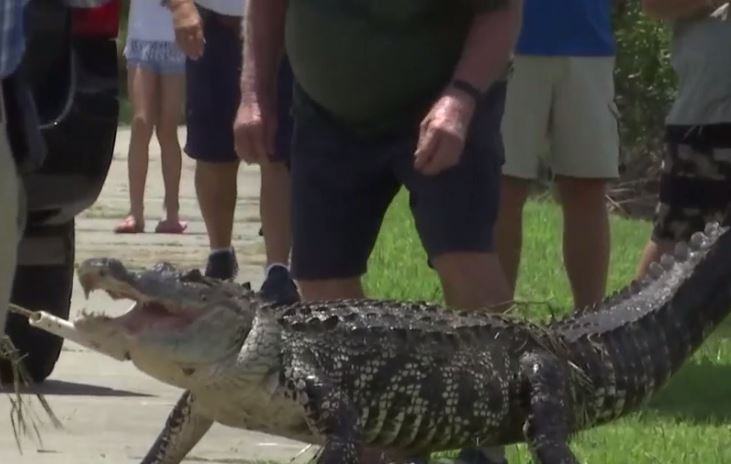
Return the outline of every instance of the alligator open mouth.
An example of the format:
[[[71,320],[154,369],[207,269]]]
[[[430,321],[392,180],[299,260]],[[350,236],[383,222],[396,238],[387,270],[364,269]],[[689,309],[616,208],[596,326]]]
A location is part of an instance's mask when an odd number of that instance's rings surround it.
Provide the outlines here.
[[[116,326],[128,335],[137,335],[143,332],[179,330],[186,328],[200,316],[200,312],[183,308],[169,309],[168,305],[158,301],[136,301],[125,314],[117,316],[111,316],[104,314],[83,314],[77,322],[83,324],[87,321],[94,320],[98,323],[103,323]]]
[[[188,326],[198,317],[189,311],[182,310],[170,311],[164,304],[154,301],[149,302],[138,302],[127,312],[121,316],[110,318],[110,322],[118,323],[128,334],[133,335],[145,331],[154,330],[159,331],[183,329]]]
[[[201,315],[201,310],[197,308],[190,308],[175,302],[155,299],[142,293],[133,286],[123,283],[94,278],[87,278],[81,283],[86,295],[99,291],[105,293],[115,300],[127,299],[135,302],[126,313],[118,316],[110,316],[106,314],[83,314],[76,322],[80,329],[97,330],[104,326],[108,330],[117,330],[131,336],[150,331],[161,331],[180,330],[188,326]]]

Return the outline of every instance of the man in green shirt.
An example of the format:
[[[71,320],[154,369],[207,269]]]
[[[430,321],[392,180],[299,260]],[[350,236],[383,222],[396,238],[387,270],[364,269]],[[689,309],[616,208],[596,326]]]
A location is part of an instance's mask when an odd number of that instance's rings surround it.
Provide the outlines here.
[[[408,190],[416,227],[431,264],[439,275],[447,305],[458,308],[492,310],[502,309],[510,296],[493,244],[493,229],[497,211],[500,173],[504,158],[500,126],[504,104],[508,64],[520,26],[523,0],[247,0],[241,101],[234,127],[237,153],[245,162],[258,163],[272,155],[276,120],[275,74],[285,46],[295,77],[294,112],[295,124],[291,156],[293,245],[292,268],[304,300],[364,297],[361,282],[386,209],[401,186]],[[476,462],[492,462],[481,455]]]

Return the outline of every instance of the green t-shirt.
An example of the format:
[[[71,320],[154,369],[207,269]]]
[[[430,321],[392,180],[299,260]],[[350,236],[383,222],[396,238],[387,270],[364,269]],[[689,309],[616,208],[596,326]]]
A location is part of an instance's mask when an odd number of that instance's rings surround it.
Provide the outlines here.
[[[474,13],[492,7],[496,0],[289,0],[286,25],[286,48],[296,79],[306,95],[336,120],[360,132],[371,133],[380,132],[401,124],[416,121],[450,79],[458,60]],[[294,111],[298,111],[296,95]]]

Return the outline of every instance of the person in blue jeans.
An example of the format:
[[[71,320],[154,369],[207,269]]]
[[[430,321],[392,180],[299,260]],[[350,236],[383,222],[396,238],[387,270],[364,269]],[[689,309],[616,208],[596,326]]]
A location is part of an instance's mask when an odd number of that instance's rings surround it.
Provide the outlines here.
[[[231,243],[237,196],[237,176],[239,160],[234,147],[233,132],[234,121],[241,97],[239,76],[242,63],[242,24],[243,5],[241,0],[165,0],[172,13],[177,44],[187,55],[186,115],[187,127],[186,154],[196,160],[195,180],[197,196],[208,234],[211,250],[205,271],[206,276],[222,279],[230,279],[236,276],[239,266]],[[299,299],[298,290],[289,272],[289,256],[291,245],[288,165],[290,130],[288,103],[285,97],[280,103],[280,129],[277,134],[276,155],[260,164],[261,174],[260,210],[267,262],[266,277],[261,291],[266,298],[282,303],[292,302]],[[284,89],[292,86],[288,65],[285,60],[281,65],[279,85]]]
[[[564,260],[576,307],[582,307],[601,300],[605,293],[609,262],[610,232],[605,197],[607,182],[618,177],[619,141],[613,77],[615,57],[615,44],[612,23],[612,6],[623,8],[622,0],[525,0],[522,29],[516,48],[513,73],[509,81],[503,127],[505,154],[496,234],[499,257],[508,281],[514,293],[518,276],[522,241],[522,214],[531,183],[539,175],[539,156],[547,152],[547,161],[555,180],[563,213],[563,248]]]

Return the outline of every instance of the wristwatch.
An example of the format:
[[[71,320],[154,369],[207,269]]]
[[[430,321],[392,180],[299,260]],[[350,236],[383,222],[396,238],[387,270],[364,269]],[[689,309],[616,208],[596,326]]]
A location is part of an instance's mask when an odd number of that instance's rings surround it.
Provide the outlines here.
[[[472,84],[466,81],[458,79],[456,79],[451,82],[451,86],[462,91],[472,97],[475,103],[478,104],[482,100],[483,96],[483,92]]]

